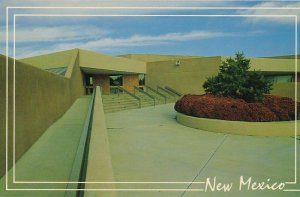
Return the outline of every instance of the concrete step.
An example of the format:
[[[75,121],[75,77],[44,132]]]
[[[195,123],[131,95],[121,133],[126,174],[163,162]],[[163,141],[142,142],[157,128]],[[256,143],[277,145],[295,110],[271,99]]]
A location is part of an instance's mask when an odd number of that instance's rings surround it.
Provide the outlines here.
[[[110,94],[112,95],[104,95],[102,96],[102,100],[104,107],[105,114],[106,113],[117,112],[117,111],[133,109],[139,108],[139,101],[131,96],[127,94],[118,94],[120,95],[114,94]],[[141,99],[141,107],[149,107],[154,106],[154,102],[153,99],[144,94],[140,92],[136,92],[135,95]],[[150,94],[155,97],[155,105],[165,104],[164,100],[162,97],[160,98],[156,95]],[[171,101],[169,102],[173,102],[175,101]]]
[[[141,108],[148,107],[154,107],[153,103],[152,105],[150,104],[141,104]]]
[[[147,93],[148,93],[156,98],[156,103],[159,104],[165,104],[164,98],[161,96],[151,91],[147,91]],[[174,102],[174,99],[169,97],[167,97],[167,103]],[[163,95],[165,95],[164,93]]]
[[[106,109],[111,108],[116,108],[131,107],[135,107],[139,108],[139,103],[129,104],[120,103],[116,104],[104,105],[105,110]],[[148,106],[155,106],[152,104],[154,104],[153,102],[149,103],[150,102],[141,102],[141,107]]]
[[[107,107],[122,106],[137,106],[140,104],[137,102],[123,102],[119,103],[115,102],[115,103],[104,104],[104,107],[108,106]]]
[[[103,101],[103,104],[106,105],[121,104],[131,104],[140,103],[136,100],[118,100],[114,101]]]
[[[173,101],[177,100],[176,96],[173,96],[161,90],[158,90],[158,92],[166,96],[166,97],[168,101],[166,102],[170,101],[175,102]]]
[[[104,99],[101,101],[109,103],[110,102],[126,101],[139,101],[137,99],[127,98],[120,98],[116,99]]]
[[[122,101],[124,102],[127,101],[128,102],[129,101],[134,102],[138,102],[138,100],[137,99],[127,98],[121,98],[117,99],[113,99],[109,100],[110,99],[102,100],[104,104],[105,103],[119,102],[123,102]]]
[[[136,109],[140,107],[136,105],[127,106],[129,105],[125,106],[118,105],[114,106],[108,106],[104,108],[104,111],[107,113],[119,111],[123,110]],[[141,108],[148,107],[154,107],[153,104],[145,103],[141,103]]]
[[[110,95],[103,95],[102,99],[104,108],[104,112],[107,113],[115,112],[123,110],[134,109],[139,108],[139,101],[129,95],[125,94],[112,94]]]
[[[111,112],[124,110],[135,109],[139,108],[139,106],[135,105],[131,105],[133,106],[120,106],[108,107],[104,108],[104,111],[107,112]]]
[[[137,99],[133,98],[116,98],[114,99],[103,99],[102,101],[107,103],[112,102],[127,101],[139,101]]]

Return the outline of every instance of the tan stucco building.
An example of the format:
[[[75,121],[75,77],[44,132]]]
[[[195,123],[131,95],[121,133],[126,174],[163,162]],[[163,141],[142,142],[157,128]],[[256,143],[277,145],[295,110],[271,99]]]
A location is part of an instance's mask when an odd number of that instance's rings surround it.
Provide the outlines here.
[[[129,54],[116,57],[80,49],[74,49],[66,51],[20,59],[21,62],[58,74],[65,77],[70,77],[70,70],[73,68],[72,61],[77,64],[81,72],[81,78],[78,79],[87,93],[91,92],[93,87],[101,85],[103,94],[109,94],[115,92],[116,86],[120,86],[133,93],[135,87],[144,88],[145,85],[155,89],[158,86],[165,88],[167,86],[183,94],[200,94],[204,93],[202,86],[207,77],[218,74],[219,65],[228,57],[222,56],[205,57],[201,56],[156,55],[138,54]],[[255,70],[261,72],[267,77],[271,79],[274,83],[273,93],[278,95],[287,96],[294,98],[293,90],[294,86],[291,82],[295,82],[295,59],[290,56],[282,56],[278,57],[251,58],[251,70]]]
[[[93,92],[95,86],[101,86],[103,97],[103,104],[105,100],[104,96],[111,95],[120,91],[127,91],[135,99],[141,103],[137,106],[141,107],[144,97],[147,96],[154,101],[154,106],[158,97],[165,98],[164,103],[173,94],[200,94],[204,93],[202,86],[207,77],[217,74],[221,63],[226,57],[218,56],[210,57],[132,54],[115,57],[81,49],[74,49],[65,51],[15,60],[15,70],[13,59],[0,55],[0,134],[0,178],[5,174],[6,145],[5,141],[7,137],[4,131],[8,131],[8,168],[13,165],[12,152],[14,139],[17,144],[15,151],[15,157],[16,161],[40,138],[42,134],[66,112],[78,98]],[[299,100],[299,94],[295,96],[295,86],[299,91],[299,77],[297,80],[295,69],[300,70],[292,56],[284,56],[280,57],[251,58],[251,70],[257,70],[274,81],[274,86],[271,94],[290,97]],[[140,88],[145,91],[141,97],[134,93]],[[159,88],[164,90],[169,96],[158,91]],[[157,98],[147,90],[152,89],[152,93],[156,93]],[[15,139],[11,138],[15,131]],[[103,105],[99,100],[97,105]],[[118,107],[118,101],[114,104]]]

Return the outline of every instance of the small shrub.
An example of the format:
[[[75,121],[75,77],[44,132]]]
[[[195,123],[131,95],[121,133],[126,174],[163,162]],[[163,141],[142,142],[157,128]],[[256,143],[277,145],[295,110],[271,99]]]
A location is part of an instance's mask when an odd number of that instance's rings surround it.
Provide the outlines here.
[[[282,97],[276,96],[266,95],[264,100],[263,101],[263,105],[267,107],[274,113],[275,113],[279,120],[294,120],[295,118],[295,102],[291,99],[287,97]],[[297,117],[299,117],[300,116],[300,112],[299,110],[300,106],[298,102],[297,107],[298,107],[297,112],[298,112]]]
[[[192,116],[203,118],[220,119],[224,120],[239,121],[261,122],[276,121],[286,121],[295,119],[295,103],[292,99],[285,97],[281,97],[269,95],[265,96],[262,103],[248,103],[241,99],[237,99],[209,94],[203,95],[186,95],[176,102],[175,106],[175,110],[181,113]],[[298,103],[298,114],[297,116],[299,120],[300,114],[300,103]]]

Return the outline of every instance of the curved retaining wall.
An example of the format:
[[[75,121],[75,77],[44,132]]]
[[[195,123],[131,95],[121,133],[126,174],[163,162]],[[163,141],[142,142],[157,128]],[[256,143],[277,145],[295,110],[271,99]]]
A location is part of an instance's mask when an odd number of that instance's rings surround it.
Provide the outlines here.
[[[207,131],[223,133],[242,135],[267,136],[295,136],[295,121],[266,122],[256,122],[234,121],[230,121],[214,119],[200,118],[185,115],[177,112],[177,121],[181,124],[189,127],[203,130]],[[297,124],[300,122],[298,119]]]

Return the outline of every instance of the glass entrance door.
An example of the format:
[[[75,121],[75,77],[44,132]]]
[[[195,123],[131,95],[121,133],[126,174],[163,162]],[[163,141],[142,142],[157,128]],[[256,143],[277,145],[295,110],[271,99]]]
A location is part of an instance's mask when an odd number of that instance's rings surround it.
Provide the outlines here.
[[[123,75],[111,75],[109,76],[110,82],[110,93],[113,94],[117,93],[117,87],[120,86],[122,87],[123,85]]]

